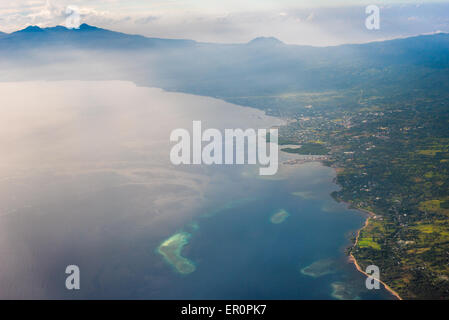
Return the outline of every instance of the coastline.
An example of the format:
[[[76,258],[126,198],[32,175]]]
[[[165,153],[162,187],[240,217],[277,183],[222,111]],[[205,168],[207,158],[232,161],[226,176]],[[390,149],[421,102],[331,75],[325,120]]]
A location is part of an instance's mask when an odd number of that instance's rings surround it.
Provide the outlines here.
[[[355,241],[351,248],[355,248],[358,242],[361,231],[369,225],[370,218],[371,218],[377,215],[375,213],[362,208],[352,207],[354,209],[367,214],[368,216],[365,221],[364,225],[359,229],[358,229]],[[350,251],[348,258],[349,262],[353,264],[359,272],[363,274],[367,277],[371,276],[365,272],[361,267],[354,255]],[[379,279],[378,280],[384,287],[384,288],[399,300],[403,300],[403,298],[394,290],[387,284],[383,281]],[[350,202],[340,201],[334,198],[335,201],[345,203],[348,207],[352,206]],[[334,169],[335,173],[338,175],[338,168],[331,165],[327,165],[328,166]],[[326,166],[326,164],[321,161],[315,161],[322,165]]]
[[[366,220],[365,219],[365,224],[358,230],[354,244],[351,248],[355,248],[358,242],[361,231],[369,225],[370,218],[376,215],[373,212],[365,210],[366,209],[354,208],[360,211],[368,214],[368,216]],[[357,270],[358,271],[368,277],[370,277],[370,275],[365,272],[360,266],[353,254],[351,251],[348,258],[349,262],[354,264]],[[384,288],[397,298],[399,300],[403,300],[397,292],[395,291],[388,285],[383,281],[379,279],[378,280],[384,287]]]
[[[370,218],[371,218],[377,215],[375,213],[362,208],[354,207],[349,202],[339,201],[334,198],[335,201],[345,203],[349,207],[353,207],[354,209],[367,214],[368,216],[366,219],[364,224],[357,232],[355,241],[351,248],[352,249],[356,247],[358,243],[361,231],[369,225]],[[361,267],[354,255],[350,251],[348,258],[349,262],[353,264],[359,272],[363,274],[368,277],[371,276],[365,272]],[[387,284],[383,280],[377,279],[384,287],[384,288],[399,300],[403,300],[403,298],[394,290]],[[338,175],[338,168],[331,165],[329,166],[335,170],[336,175]]]
[[[369,225],[370,218],[371,218],[377,215],[375,213],[362,208],[354,207],[348,202],[343,201],[339,201],[334,198],[335,201],[345,203],[349,207],[351,207],[359,211],[367,214],[368,216],[365,221],[364,225],[358,230],[355,241],[351,248],[355,248],[358,242],[361,231]],[[353,264],[359,272],[363,274],[367,277],[371,276],[365,272],[361,267],[354,255],[350,251],[348,258],[349,262]],[[383,280],[377,279],[384,287],[384,288],[399,300],[403,300],[403,298],[394,290],[387,284]],[[333,169],[338,176],[338,168],[331,165],[328,165],[319,160],[315,162],[317,162],[324,166],[328,166]]]

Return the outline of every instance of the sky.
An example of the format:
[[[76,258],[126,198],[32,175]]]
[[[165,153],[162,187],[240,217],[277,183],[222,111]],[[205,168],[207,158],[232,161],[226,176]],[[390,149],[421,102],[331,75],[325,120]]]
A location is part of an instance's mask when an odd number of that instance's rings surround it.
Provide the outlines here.
[[[237,43],[246,42],[258,36],[273,36],[286,43],[322,46],[365,42],[439,32],[449,32],[449,0],[424,1],[406,0],[402,1],[370,0],[142,0],[0,0],[0,31],[12,32],[30,25],[46,27],[64,24],[67,17],[66,8],[75,6],[80,10],[81,22],[117,31],[154,37],[191,39],[204,42]],[[366,15],[365,8],[372,3],[380,8],[380,30],[368,30],[365,26]]]

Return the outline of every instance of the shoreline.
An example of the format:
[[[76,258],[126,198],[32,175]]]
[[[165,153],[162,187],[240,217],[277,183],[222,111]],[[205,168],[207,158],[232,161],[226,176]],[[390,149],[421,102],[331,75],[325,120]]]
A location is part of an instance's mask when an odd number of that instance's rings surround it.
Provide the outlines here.
[[[352,204],[348,202],[343,201],[339,201],[334,198],[335,201],[345,203],[348,207],[364,213],[368,215],[363,226],[359,228],[357,232],[355,241],[351,248],[351,249],[355,248],[358,242],[361,231],[369,225],[370,218],[371,218],[377,215],[373,212],[369,211],[368,210],[352,206]],[[365,272],[361,267],[354,255],[350,252],[348,256],[348,261],[355,266],[357,271],[363,274],[367,277],[371,276]],[[377,279],[384,287],[384,288],[399,300],[403,300],[403,298],[394,290],[387,284],[383,280]],[[338,174],[338,168],[331,165],[329,167],[333,168],[337,176]]]
[[[339,201],[334,198],[335,201],[344,203],[350,208],[364,213],[368,215],[363,226],[359,229],[358,229],[355,241],[351,248],[352,250],[357,245],[361,231],[369,225],[370,218],[371,218],[377,215],[373,212],[369,211],[365,209],[354,207],[351,203],[343,201]],[[371,276],[365,272],[360,266],[357,260],[351,251],[348,256],[348,262],[354,264],[357,271],[361,273],[367,277]],[[385,289],[399,300],[403,300],[403,298],[394,290],[387,284],[383,281],[379,279],[376,279],[381,283]],[[327,166],[335,170],[336,175],[338,175],[337,168],[330,165],[326,165],[323,161],[317,160],[310,162],[317,162],[324,166]],[[334,183],[338,185],[335,181]]]
[[[372,212],[367,210],[358,208],[353,208],[355,209],[362,212],[367,213],[368,215],[367,220],[366,218],[365,223],[357,232],[356,238],[354,243],[351,248],[355,248],[358,242],[361,231],[369,225],[370,218],[376,215]],[[357,270],[358,271],[368,277],[370,277],[370,275],[365,272],[360,266],[353,254],[350,251],[348,258],[349,262],[354,264]],[[383,281],[379,279],[377,279],[384,287],[384,288],[399,300],[403,300],[397,292],[395,291],[388,285]],[[350,204],[345,202],[345,203],[349,205]]]

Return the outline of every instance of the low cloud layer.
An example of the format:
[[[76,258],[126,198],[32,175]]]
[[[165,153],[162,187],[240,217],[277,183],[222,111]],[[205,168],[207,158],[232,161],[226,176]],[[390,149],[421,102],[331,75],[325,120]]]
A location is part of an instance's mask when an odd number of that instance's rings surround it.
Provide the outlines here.
[[[230,1],[225,5],[213,1],[201,8],[201,0],[186,2],[149,1],[139,4],[127,1],[109,0],[88,1],[84,0],[60,0],[56,1],[28,0],[20,0],[13,3],[0,5],[0,31],[11,32],[29,25],[37,25],[44,27],[64,24],[67,16],[66,11],[67,6],[76,6],[80,9],[81,22],[128,33],[141,34],[147,36],[169,38],[185,38],[208,42],[246,42],[258,36],[274,36],[287,43],[316,45],[321,46],[374,41],[442,31],[449,32],[449,3],[438,3],[421,5],[410,1],[406,4],[380,5],[381,30],[366,30],[365,25],[365,5],[353,6],[351,1],[339,1],[340,5],[330,7],[329,1],[323,1],[319,7],[314,3],[303,2],[301,7],[288,0],[278,2],[262,1],[257,5],[251,1],[244,1],[245,5]]]

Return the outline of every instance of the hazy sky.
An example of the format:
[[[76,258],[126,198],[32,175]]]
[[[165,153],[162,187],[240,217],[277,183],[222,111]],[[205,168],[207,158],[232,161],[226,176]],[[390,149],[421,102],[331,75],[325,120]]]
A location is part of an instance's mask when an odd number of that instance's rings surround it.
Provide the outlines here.
[[[175,38],[190,38],[198,41],[217,42],[246,42],[257,36],[274,36],[287,43],[322,45],[330,45],[378,40],[442,31],[449,32],[449,0],[431,1],[344,0],[154,0],[0,0],[0,31],[11,32],[32,25],[47,26],[64,25],[67,6],[77,6],[81,13],[81,22],[122,32],[142,34],[148,36]],[[380,7],[381,29],[374,31],[365,29],[365,7],[369,4],[375,4]]]

